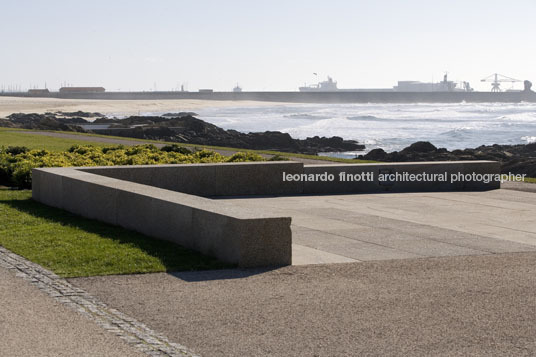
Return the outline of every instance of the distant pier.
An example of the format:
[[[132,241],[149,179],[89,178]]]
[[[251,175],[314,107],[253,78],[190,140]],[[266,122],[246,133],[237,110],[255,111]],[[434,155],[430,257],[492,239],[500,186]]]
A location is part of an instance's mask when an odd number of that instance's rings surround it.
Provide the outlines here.
[[[536,103],[536,93],[532,91],[506,92],[380,92],[368,91],[299,92],[295,91],[283,92],[272,91],[254,92],[206,92],[167,91],[125,92],[106,92],[43,92],[39,93],[17,92],[13,93],[3,92],[0,96],[60,98],[65,99],[123,100],[165,100],[180,99],[203,100],[242,101],[256,101],[302,103],[459,103],[463,102],[474,103],[492,103],[496,102],[509,103],[529,102]]]

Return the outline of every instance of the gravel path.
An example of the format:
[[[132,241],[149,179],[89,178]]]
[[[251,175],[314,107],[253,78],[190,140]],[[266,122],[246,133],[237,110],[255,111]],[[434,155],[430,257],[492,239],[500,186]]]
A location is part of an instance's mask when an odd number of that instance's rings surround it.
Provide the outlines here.
[[[534,356],[536,352],[536,253],[516,253],[487,256],[472,256],[399,260],[314,266],[288,267],[270,271],[232,271],[137,275],[70,279],[72,283],[85,289],[111,305],[131,315],[206,356],[422,356]]]

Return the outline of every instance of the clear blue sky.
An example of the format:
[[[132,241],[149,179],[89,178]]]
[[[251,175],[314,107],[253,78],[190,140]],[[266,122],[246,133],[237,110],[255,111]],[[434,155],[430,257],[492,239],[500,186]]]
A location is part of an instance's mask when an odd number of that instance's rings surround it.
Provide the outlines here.
[[[18,84],[25,88],[36,85],[56,89],[64,82],[74,85],[101,85],[110,90],[151,90],[156,83],[157,90],[168,90],[185,83],[188,89],[209,88],[228,91],[238,82],[246,90],[297,90],[297,86],[316,81],[313,71],[323,77],[330,75],[338,81],[341,88],[376,87],[391,87],[398,80],[410,79],[426,81],[439,80],[446,70],[453,80],[468,80],[475,88],[487,90],[489,85],[478,80],[494,72],[536,82],[536,1],[532,0],[443,0],[297,1],[188,0],[116,1],[0,0],[0,85]]]

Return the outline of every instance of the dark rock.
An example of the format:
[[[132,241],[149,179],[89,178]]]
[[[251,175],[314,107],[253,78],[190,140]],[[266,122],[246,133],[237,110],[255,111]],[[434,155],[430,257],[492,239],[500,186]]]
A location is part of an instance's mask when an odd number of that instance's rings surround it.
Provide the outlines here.
[[[374,149],[362,157],[366,157],[366,160],[383,161],[385,161],[388,155],[383,149],[379,148],[378,149]]]
[[[212,124],[205,122],[190,115],[169,118],[159,117],[144,117],[134,116],[124,119],[99,119],[94,122],[112,124],[109,130],[98,130],[101,134],[180,142],[204,145],[209,145],[264,150],[273,150],[300,153],[315,154],[319,152],[333,152],[361,150],[365,147],[352,140],[344,140],[339,137],[326,138],[317,136],[312,138],[300,139],[294,139],[289,134],[276,131],[272,131],[248,133],[242,133],[235,130],[225,130]],[[137,127],[132,128],[133,124]]]
[[[15,113],[10,115],[4,120],[0,121],[0,126],[26,129],[41,130],[75,131],[80,132],[84,132],[84,130],[76,124],[84,124],[89,122],[81,118],[75,118],[71,119],[65,118],[56,118],[56,116],[52,114],[40,114],[32,113],[28,114],[24,113]]]
[[[59,111],[55,113],[66,117],[81,117],[86,118],[101,117],[105,116],[100,113],[96,112],[90,113],[92,112],[75,111],[77,112],[67,112]]]
[[[125,119],[107,118],[102,117],[94,120],[93,124],[110,124],[108,129],[94,131],[100,134],[135,138],[218,146],[232,147],[248,149],[271,150],[299,153],[314,154],[321,152],[333,152],[363,150],[364,146],[353,140],[345,140],[340,137],[315,137],[303,139],[294,139],[287,133],[272,131],[249,133],[242,133],[235,130],[225,130],[219,127],[196,118],[186,112],[168,113],[168,117],[160,116],[131,116]],[[41,114],[11,114],[6,121],[0,122],[0,126],[9,126],[29,129],[75,131],[85,131],[78,125],[90,123],[83,117],[90,117],[100,113],[67,112],[59,115],[53,113]]]
[[[524,174],[528,177],[536,177],[536,159],[517,159],[511,160],[503,163],[502,168],[502,173],[507,173],[511,172],[515,174]]]
[[[412,144],[404,149],[403,148],[403,152],[424,153],[432,152],[436,152],[438,150],[437,149],[434,145],[429,142],[421,141]]]
[[[371,151],[365,155],[360,155],[358,159],[392,162],[425,161],[449,161],[472,160],[489,160],[502,162],[502,173],[525,174],[529,177],[536,177],[536,143],[515,145],[500,145],[496,144],[488,146],[482,146],[472,149],[457,150],[449,151],[443,148],[437,149],[432,144],[425,142],[418,142],[409,146],[398,152],[387,153],[381,149],[376,149]]]
[[[175,117],[192,116],[198,116],[198,114],[194,112],[179,112],[175,113],[166,113],[161,115],[161,116],[166,117]]]

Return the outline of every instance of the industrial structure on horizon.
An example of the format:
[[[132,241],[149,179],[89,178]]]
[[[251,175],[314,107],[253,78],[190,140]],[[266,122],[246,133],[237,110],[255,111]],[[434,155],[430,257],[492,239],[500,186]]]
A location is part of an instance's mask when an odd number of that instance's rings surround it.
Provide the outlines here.
[[[337,83],[329,75],[326,81],[322,81],[316,84],[307,86],[299,87],[299,92],[337,92],[341,91],[352,92],[428,92],[472,92],[473,90],[468,82],[462,82],[460,87],[458,87],[458,83],[448,80],[447,74],[445,74],[442,82],[424,82],[411,80],[403,81],[398,81],[397,85],[391,88],[369,89],[363,89],[359,88],[355,89],[341,89],[337,87]]]
[[[24,92],[20,91],[0,92],[0,96],[39,97],[44,97],[78,99],[114,99],[129,100],[142,99],[146,100],[159,99],[243,100],[304,103],[416,103],[420,102],[435,103],[480,102],[536,102],[536,94],[532,90],[532,83],[527,80],[523,81],[495,73],[481,80],[483,82],[491,82],[491,92],[474,91],[468,82],[459,83],[449,80],[446,73],[441,82],[398,81],[397,85],[390,88],[368,89],[340,89],[332,78],[328,76],[327,80],[313,85],[299,87],[299,91],[243,91],[238,84],[230,91],[217,91],[207,88],[200,89],[196,92],[186,91],[182,85],[180,91],[156,91],[109,92],[103,87],[83,87],[65,86],[60,88],[57,92],[49,91],[46,87],[42,89],[34,88]],[[512,87],[503,91],[501,83],[511,83]],[[523,83],[523,89],[513,89],[514,83]]]
[[[105,88],[103,87],[62,87],[59,89],[59,93],[103,93],[105,92]]]

